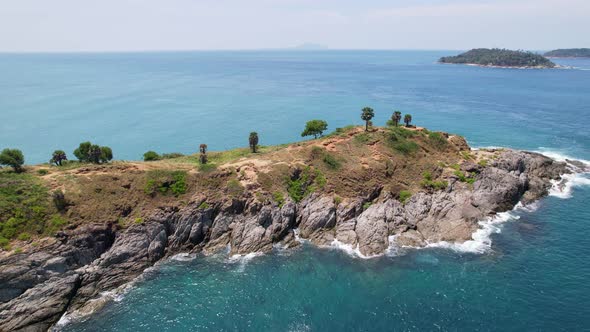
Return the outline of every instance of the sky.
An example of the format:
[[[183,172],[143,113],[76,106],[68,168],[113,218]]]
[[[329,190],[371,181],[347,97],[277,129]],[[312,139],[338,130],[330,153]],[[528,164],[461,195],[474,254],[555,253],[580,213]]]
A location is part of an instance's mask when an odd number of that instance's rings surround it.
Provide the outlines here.
[[[590,0],[333,0],[77,0],[0,0],[0,52],[44,52],[178,50],[239,50],[288,48],[307,43],[319,44],[331,49],[430,49],[461,50],[479,47],[499,47],[515,49],[543,50],[573,47],[590,47]]]

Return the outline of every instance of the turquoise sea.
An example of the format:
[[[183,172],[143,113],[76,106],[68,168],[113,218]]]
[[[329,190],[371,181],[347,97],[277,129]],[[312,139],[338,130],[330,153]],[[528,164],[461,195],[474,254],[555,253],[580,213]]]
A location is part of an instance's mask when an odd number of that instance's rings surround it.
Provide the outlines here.
[[[436,64],[437,58],[455,51],[317,51],[309,52],[263,51],[255,52],[202,52],[71,54],[0,54],[0,146],[22,149],[28,163],[47,162],[52,151],[59,148],[69,153],[84,139],[112,147],[116,159],[136,160],[146,151],[194,153],[201,142],[216,150],[247,145],[248,132],[258,131],[262,145],[297,141],[306,119],[325,119],[331,129],[360,122],[360,108],[369,105],[376,109],[376,124],[383,124],[395,109],[412,114],[416,124],[464,135],[473,147],[502,146],[540,151],[558,158],[590,159],[590,60],[555,60],[574,69],[546,70],[498,69]],[[318,249],[308,245],[291,252],[278,251],[268,255],[230,259],[224,255],[169,260],[149,272],[126,293],[89,318],[63,326],[66,331],[532,331],[590,331],[590,180],[587,174],[573,178],[571,192],[552,195],[530,208],[512,212],[493,228],[491,249],[481,254],[438,248],[399,251],[376,259],[362,260],[335,248]]]

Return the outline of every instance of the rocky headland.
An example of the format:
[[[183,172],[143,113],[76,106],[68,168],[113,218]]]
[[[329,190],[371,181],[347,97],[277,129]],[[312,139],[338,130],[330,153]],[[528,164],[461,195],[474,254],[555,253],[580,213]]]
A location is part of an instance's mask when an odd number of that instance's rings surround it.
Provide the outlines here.
[[[66,210],[61,212],[70,222],[53,235],[37,239],[37,245],[21,242],[19,252],[5,250],[0,256],[0,331],[45,331],[52,328],[65,313],[82,315],[100,307],[102,294],[128,284],[157,262],[179,253],[211,253],[229,249],[231,255],[269,252],[276,246],[291,248],[298,246],[300,237],[318,246],[345,245],[367,258],[384,254],[392,246],[422,247],[441,241],[460,243],[471,239],[481,220],[512,209],[520,202],[527,204],[547,195],[549,189],[582,164],[559,162],[537,153],[505,149],[471,150],[462,137],[419,129],[379,128],[367,133],[357,127],[340,130],[325,138],[279,147],[263,149],[258,154],[240,154],[235,159],[220,155],[214,170],[199,167],[190,159],[152,163],[116,163],[112,165],[55,170],[41,177],[47,187],[61,189],[69,199]],[[149,191],[155,173],[166,169],[182,170],[186,176],[186,191],[173,195],[165,194],[166,190]]]

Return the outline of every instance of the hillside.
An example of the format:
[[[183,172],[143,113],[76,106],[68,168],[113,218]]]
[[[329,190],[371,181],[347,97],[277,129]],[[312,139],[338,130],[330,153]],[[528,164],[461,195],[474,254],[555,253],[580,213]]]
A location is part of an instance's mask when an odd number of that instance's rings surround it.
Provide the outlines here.
[[[482,66],[505,67],[526,68],[553,68],[557,66],[554,63],[541,55],[530,52],[506,50],[507,49],[485,49],[474,49],[456,56],[452,56],[442,57],[439,61],[440,63],[461,64],[477,65]]]
[[[558,58],[562,57],[567,58],[575,58],[580,57],[585,58],[590,57],[590,48],[575,48],[571,49],[558,49],[547,52],[543,55],[546,57],[553,57]]]
[[[379,187],[398,198],[403,191],[407,195],[432,189],[423,185],[424,173],[431,173],[432,182],[442,187],[453,176],[459,164],[467,160],[475,162],[480,158],[472,154],[463,137],[413,128],[377,128],[365,133],[362,127],[346,127],[319,139],[280,146],[262,147],[254,154],[246,148],[220,152],[209,152],[209,163],[201,166],[197,155],[150,162],[114,162],[100,165],[72,163],[61,166],[38,165],[28,167],[24,174],[14,174],[9,169],[0,170],[0,236],[6,249],[10,240],[13,249],[25,247],[40,238],[53,235],[60,229],[71,229],[85,223],[113,223],[123,228],[142,221],[155,209],[162,206],[182,206],[199,197],[207,197],[205,205],[213,205],[235,197],[264,202],[274,202],[280,204],[289,198],[297,202],[314,192],[329,194],[340,199],[356,197],[360,194],[367,195]],[[52,197],[57,190],[63,192],[65,205],[60,213]]]

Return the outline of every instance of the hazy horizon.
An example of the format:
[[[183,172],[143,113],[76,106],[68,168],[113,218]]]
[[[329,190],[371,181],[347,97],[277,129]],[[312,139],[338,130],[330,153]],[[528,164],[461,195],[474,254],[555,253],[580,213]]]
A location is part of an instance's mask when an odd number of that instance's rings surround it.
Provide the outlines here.
[[[331,50],[464,50],[483,47],[534,50],[587,47],[587,36],[590,32],[590,1],[582,0],[435,0],[399,1],[371,0],[360,3],[350,0],[252,0],[247,2],[236,0],[220,0],[213,2],[201,0],[103,0],[99,2],[83,2],[75,0],[55,0],[50,2],[37,0],[21,0],[4,3],[0,16],[0,53],[152,52],[169,51],[238,51],[291,49],[302,44],[320,44]]]

